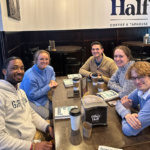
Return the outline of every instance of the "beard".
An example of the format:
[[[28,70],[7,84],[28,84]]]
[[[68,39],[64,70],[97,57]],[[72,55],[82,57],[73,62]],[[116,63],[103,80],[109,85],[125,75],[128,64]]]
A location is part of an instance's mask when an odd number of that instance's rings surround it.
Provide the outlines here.
[[[21,81],[11,80],[7,80],[8,82],[15,86],[16,85],[22,81],[21,79]]]
[[[11,76],[12,75],[7,74],[5,78],[8,82],[15,86],[16,85],[22,81],[23,77],[23,75],[22,74],[18,74],[18,75],[22,75],[22,78],[19,80],[14,80],[16,79]]]

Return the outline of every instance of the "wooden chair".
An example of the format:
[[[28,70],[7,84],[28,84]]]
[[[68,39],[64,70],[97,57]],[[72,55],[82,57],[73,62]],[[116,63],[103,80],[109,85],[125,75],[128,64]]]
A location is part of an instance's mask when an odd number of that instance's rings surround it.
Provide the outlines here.
[[[39,50],[39,47],[33,47],[35,48],[30,48],[28,49],[24,52],[25,56],[24,60],[25,59],[24,61],[25,67],[27,69],[33,66],[34,62],[34,58],[32,57],[34,57],[34,53],[38,50]]]
[[[79,59],[76,57],[72,57],[70,56],[66,57],[66,61],[65,68],[66,74],[69,74],[78,73],[80,68],[83,64],[85,59],[86,53],[86,47],[85,47],[83,48],[82,48],[79,54],[80,54],[79,57],[81,59]]]
[[[131,50],[132,55],[135,61],[146,61],[150,62],[150,57],[149,56],[150,54],[148,48],[141,47],[135,46],[129,46],[129,47]]]

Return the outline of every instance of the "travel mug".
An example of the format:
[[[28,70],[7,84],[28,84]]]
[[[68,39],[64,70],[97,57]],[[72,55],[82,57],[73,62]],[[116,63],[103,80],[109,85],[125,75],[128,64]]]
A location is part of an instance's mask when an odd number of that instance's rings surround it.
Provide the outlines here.
[[[93,73],[92,76],[92,83],[93,85],[97,85],[98,75],[97,73]]]
[[[104,91],[104,82],[103,78],[99,78],[98,81],[98,90],[99,92]]]
[[[79,109],[77,108],[73,108],[70,110],[70,114],[71,126],[72,130],[76,131],[79,130],[80,124],[80,117],[81,113]]]
[[[75,77],[73,79],[73,85],[74,93],[79,93],[79,80],[80,82],[79,78]]]

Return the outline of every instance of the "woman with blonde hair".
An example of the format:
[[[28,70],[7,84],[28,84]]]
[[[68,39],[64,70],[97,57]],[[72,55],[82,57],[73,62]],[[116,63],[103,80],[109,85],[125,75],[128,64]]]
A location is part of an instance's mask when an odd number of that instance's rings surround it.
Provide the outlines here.
[[[114,50],[114,60],[116,64],[118,67],[118,69],[113,75],[110,79],[108,83],[108,88],[113,90],[119,93],[120,98],[121,98],[126,95],[127,95],[132,91],[136,88],[135,87],[132,82],[131,80],[126,80],[125,78],[125,74],[128,69],[134,62],[132,59],[133,59],[131,53],[130,49],[126,46],[120,45],[121,46],[117,46]]]
[[[25,91],[30,102],[31,107],[40,115],[45,119],[51,119],[53,114],[52,109],[52,103],[49,99],[48,97],[48,93],[51,89],[52,88],[58,85],[56,81],[55,80],[55,74],[54,70],[52,66],[49,66],[50,60],[50,56],[48,52],[44,50],[40,50],[36,52],[34,56],[34,63],[33,67],[32,67],[26,71],[23,79],[21,83],[20,88],[24,90]]]

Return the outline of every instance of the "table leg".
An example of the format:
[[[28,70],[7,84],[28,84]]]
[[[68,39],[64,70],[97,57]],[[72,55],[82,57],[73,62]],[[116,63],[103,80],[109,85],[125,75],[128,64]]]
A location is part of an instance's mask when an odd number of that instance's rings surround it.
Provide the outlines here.
[[[60,75],[63,76],[63,54],[60,54]]]
[[[62,55],[62,63],[63,61],[62,66],[62,75],[65,76],[66,76],[66,71],[65,67],[67,54],[65,53],[63,54]]]
[[[61,53],[60,56],[60,74],[61,76],[65,76],[66,74],[65,66],[66,58],[66,54]]]

